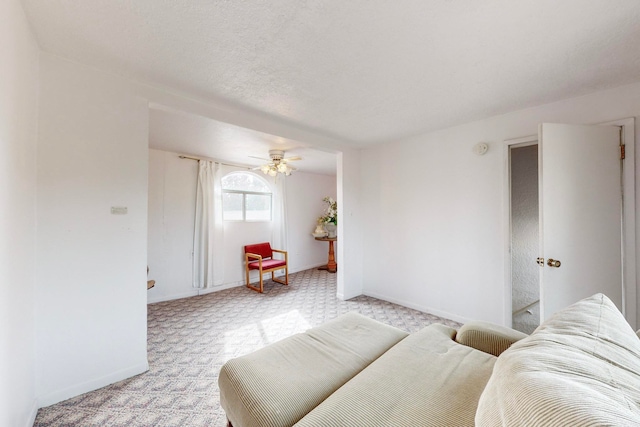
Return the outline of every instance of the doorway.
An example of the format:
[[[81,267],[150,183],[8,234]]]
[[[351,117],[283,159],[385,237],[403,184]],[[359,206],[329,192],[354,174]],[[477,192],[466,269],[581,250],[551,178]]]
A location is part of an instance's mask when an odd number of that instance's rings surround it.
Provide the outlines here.
[[[540,303],[539,266],[534,261],[539,255],[539,221],[538,180],[538,144],[533,142],[509,146],[510,193],[511,229],[511,303],[512,309],[511,317],[513,329],[529,334],[540,324]]]
[[[548,124],[540,126],[538,135],[504,141],[505,167],[505,285],[504,324],[526,332],[559,309],[596,292],[602,292],[613,300],[633,328],[638,329],[636,302],[635,211],[634,118],[602,123],[598,126]],[[595,147],[587,142],[592,136],[605,132],[601,127],[616,127],[615,134],[607,137],[607,145],[616,140],[610,151],[595,153]],[[604,210],[615,206],[614,214],[603,215],[608,223],[590,222],[595,213]],[[606,181],[619,189],[607,188],[603,195],[599,188]],[[609,166],[616,164],[617,172],[610,176],[610,167],[604,167],[604,158]],[[537,246],[535,242],[536,221],[539,225]],[[539,264],[537,270],[538,286],[532,286],[536,279],[536,260]],[[538,219],[535,218],[535,203],[538,203]],[[618,199],[612,202],[608,196],[616,194]],[[600,134],[598,145],[605,142]],[[530,196],[520,198],[521,191]],[[600,251],[584,255],[585,251]],[[533,153],[543,157],[535,159]],[[605,262],[611,258],[616,262]]]

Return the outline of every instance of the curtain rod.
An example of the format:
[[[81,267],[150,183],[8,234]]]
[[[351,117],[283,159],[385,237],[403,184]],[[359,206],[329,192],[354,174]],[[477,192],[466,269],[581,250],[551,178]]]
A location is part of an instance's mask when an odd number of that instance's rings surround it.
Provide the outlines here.
[[[225,163],[213,160],[210,160],[192,157],[188,156],[180,155],[178,157],[181,159],[186,159],[198,161],[202,160],[211,161],[215,163],[219,163],[219,164],[227,166],[243,168],[251,170],[252,168],[247,166],[234,164]]]

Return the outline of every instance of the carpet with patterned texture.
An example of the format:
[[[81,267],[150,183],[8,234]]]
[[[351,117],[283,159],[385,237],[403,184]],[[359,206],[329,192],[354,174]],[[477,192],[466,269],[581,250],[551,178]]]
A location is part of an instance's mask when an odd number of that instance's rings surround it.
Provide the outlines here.
[[[344,313],[355,311],[374,319],[413,333],[431,323],[442,323],[455,327],[460,324],[449,320],[363,295],[345,302],[336,298],[336,275],[312,269],[290,275],[290,286],[285,286],[269,281],[265,282],[265,291],[262,295],[243,286],[199,296],[148,305],[148,357],[150,368],[148,372],[39,410],[34,426],[103,427],[171,427],[226,426],[226,417],[220,405],[217,379],[220,368],[227,360],[250,352],[283,338],[321,324]]]

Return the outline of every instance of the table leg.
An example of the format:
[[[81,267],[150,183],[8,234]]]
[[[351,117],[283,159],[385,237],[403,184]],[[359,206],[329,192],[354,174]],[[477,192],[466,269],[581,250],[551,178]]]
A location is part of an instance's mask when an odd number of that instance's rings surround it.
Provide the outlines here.
[[[334,241],[329,241],[329,245],[328,262],[326,266],[319,267],[318,270],[326,270],[330,273],[336,273],[337,269],[337,264],[335,260],[334,245]]]
[[[329,241],[329,248],[328,261],[327,268],[328,272],[335,273],[337,270],[337,264],[335,260],[334,247],[334,243],[333,241]]]

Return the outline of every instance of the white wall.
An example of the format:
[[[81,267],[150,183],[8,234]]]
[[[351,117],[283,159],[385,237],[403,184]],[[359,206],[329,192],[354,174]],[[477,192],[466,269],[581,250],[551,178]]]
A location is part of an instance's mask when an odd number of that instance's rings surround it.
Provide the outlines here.
[[[503,191],[505,164],[503,160],[503,140],[536,134],[540,122],[595,123],[640,115],[640,83],[576,98],[515,112],[418,136],[402,142],[377,146],[363,151],[361,162],[362,172],[363,272],[364,293],[460,320],[479,319],[507,324],[506,313],[504,266],[504,224]],[[473,155],[472,147],[480,141],[490,143],[490,151],[484,156]],[[636,126],[636,141],[639,137],[640,126]],[[636,172],[636,187],[640,175]],[[636,197],[636,207],[640,202],[640,197]]]
[[[376,233],[376,229],[367,229],[362,220],[365,216],[365,212],[361,208],[362,204],[361,169],[361,155],[359,150],[345,149],[338,154],[338,210],[339,214],[338,227],[338,238],[342,249],[338,253],[336,258],[338,263],[337,280],[337,296],[342,299],[349,299],[362,294],[363,290],[363,235],[366,233],[371,235]]]
[[[311,234],[315,230],[317,218],[322,216],[327,206],[322,200],[326,195],[337,199],[337,184],[336,177],[309,173],[298,172],[286,178],[287,222],[287,232],[288,248],[291,267],[291,271],[300,271],[326,264],[328,256],[328,243],[316,241]],[[336,254],[340,254],[339,241],[335,243]]]
[[[136,94],[125,81],[43,54],[41,58],[38,152],[37,273],[38,291],[36,297],[37,329],[37,391],[41,405],[47,405],[145,371],[148,367],[146,356],[146,298],[148,139],[148,102]],[[128,215],[111,215],[111,206],[128,207]]]
[[[0,216],[0,311],[0,426],[31,426],[36,414],[35,370],[35,314],[34,305],[35,267],[36,150],[38,80],[38,47],[24,15],[20,1],[15,0],[0,2]]]
[[[149,150],[149,175],[148,234],[148,252],[149,278],[156,281],[155,287],[147,291],[148,301],[153,302],[197,294],[192,288],[192,253],[193,247],[194,209],[196,197],[197,162],[179,159],[177,154],[156,150]]]
[[[37,147],[37,198],[36,286],[38,290],[35,296],[36,326],[36,397],[39,405],[44,406],[103,386],[146,370],[146,291],[148,176],[148,103],[158,104],[287,138],[303,140],[328,150],[339,150],[340,142],[248,112],[197,100],[171,90],[131,81],[45,53],[40,53],[40,89]],[[129,215],[110,215],[110,206],[127,206]],[[7,169],[13,179],[24,176],[26,172]],[[15,306],[28,319],[28,307]],[[160,269],[151,266],[150,278],[162,280],[153,274]],[[29,280],[27,268],[21,270],[26,284]],[[360,243],[343,241],[343,245],[356,246]],[[12,243],[11,254],[17,254],[16,245]],[[22,184],[29,187],[29,179],[21,179]],[[30,77],[26,70],[20,70],[24,78]],[[29,221],[28,215],[22,215],[20,221]],[[29,232],[22,240],[28,246]],[[28,198],[28,192],[19,196]]]
[[[154,302],[197,295],[199,290],[192,288],[192,254],[197,162],[178,158],[179,154],[149,149],[149,203],[148,262],[150,269],[149,278],[157,281],[155,287],[148,291],[148,302]],[[316,218],[322,214],[324,207],[322,198],[328,195],[336,197],[336,177],[298,172],[286,178],[287,220],[287,232],[290,273],[318,266],[327,262],[327,245],[316,241],[310,234],[314,231]],[[271,240],[272,227],[270,223],[258,222],[254,223],[224,222],[224,229],[224,276],[223,285],[211,289],[215,291],[244,284],[244,272],[242,247],[247,244]],[[221,170],[224,174],[240,169],[226,166]]]

